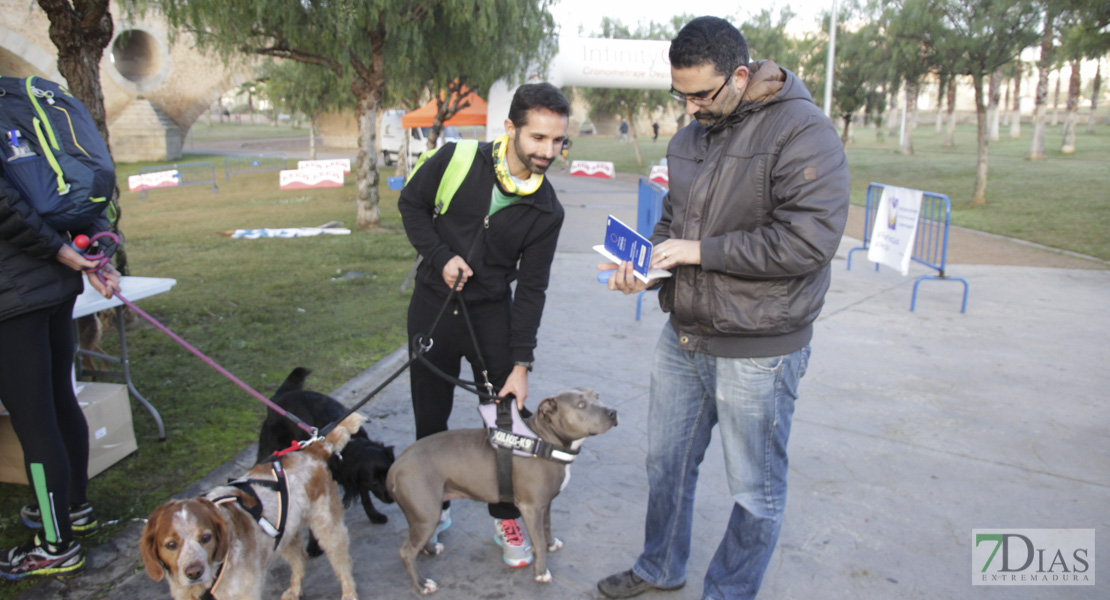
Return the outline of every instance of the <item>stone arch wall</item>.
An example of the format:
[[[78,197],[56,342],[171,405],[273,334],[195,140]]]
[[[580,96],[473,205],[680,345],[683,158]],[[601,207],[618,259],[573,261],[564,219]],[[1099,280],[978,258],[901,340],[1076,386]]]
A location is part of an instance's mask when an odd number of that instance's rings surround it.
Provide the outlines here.
[[[180,138],[220,95],[250,78],[251,67],[245,65],[227,66],[220,59],[209,56],[194,48],[192,38],[180,34],[172,44],[167,24],[153,13],[133,20],[126,19],[116,1],[110,7],[115,27],[113,40],[105,50],[100,66],[101,79],[106,113],[113,146],[127,144],[131,133],[127,127],[148,128],[149,124],[129,126],[122,118],[127,112],[157,112],[166,130],[164,148],[140,159],[147,160],[177,159],[181,151]],[[24,0],[0,0],[0,74],[23,77],[34,75],[65,83],[57,69],[56,48],[48,36],[49,20],[37,3]],[[150,131],[141,133],[148,139]]]

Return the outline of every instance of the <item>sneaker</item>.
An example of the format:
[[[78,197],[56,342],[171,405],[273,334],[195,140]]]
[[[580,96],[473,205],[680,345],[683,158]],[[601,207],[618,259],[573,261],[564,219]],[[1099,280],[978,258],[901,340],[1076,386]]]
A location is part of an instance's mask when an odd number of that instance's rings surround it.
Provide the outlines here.
[[[74,575],[84,570],[85,560],[80,544],[75,541],[57,544],[52,544],[41,540],[37,533],[31,540],[18,547],[7,549],[0,549],[0,577],[13,580],[26,577],[43,576]]]
[[[495,541],[503,549],[503,559],[505,563],[514,568],[523,567],[531,564],[534,558],[531,544],[526,532],[518,519],[495,519]]]
[[[439,535],[448,529],[452,523],[450,515],[450,507],[442,510],[439,521],[439,523],[430,541],[433,545],[437,543]]]
[[[626,571],[612,575],[598,582],[597,586],[599,590],[605,597],[615,599],[635,597],[650,590],[669,591],[677,590],[683,587],[685,582],[679,584],[675,586],[663,587],[652,585],[641,578],[630,569]]]
[[[77,506],[71,506],[69,514],[71,522],[71,529],[76,537],[86,537],[92,535],[98,531],[100,527],[90,504],[87,502]],[[20,511],[20,516],[24,525],[32,529],[39,529],[43,528],[41,513],[37,504],[30,504],[22,507]]]

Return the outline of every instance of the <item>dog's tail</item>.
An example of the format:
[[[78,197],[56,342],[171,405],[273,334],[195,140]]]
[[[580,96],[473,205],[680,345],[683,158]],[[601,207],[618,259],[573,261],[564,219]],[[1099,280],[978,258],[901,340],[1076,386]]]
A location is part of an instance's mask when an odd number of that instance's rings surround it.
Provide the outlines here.
[[[271,398],[277,398],[286,393],[290,392],[303,390],[305,381],[307,377],[312,371],[304,367],[296,367],[287,377]]]
[[[366,417],[358,413],[353,413],[342,421],[330,432],[325,436],[325,440],[332,448],[332,453],[339,453],[346,446],[352,435],[358,432],[362,424],[366,421]]]

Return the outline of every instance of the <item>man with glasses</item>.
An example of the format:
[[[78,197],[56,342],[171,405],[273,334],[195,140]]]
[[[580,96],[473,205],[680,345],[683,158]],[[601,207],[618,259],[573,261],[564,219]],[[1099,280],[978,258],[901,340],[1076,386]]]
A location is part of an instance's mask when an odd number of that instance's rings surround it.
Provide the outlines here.
[[[719,428],[732,504],[730,521],[705,574],[703,599],[755,598],[777,541],[786,498],[787,444],[798,385],[807,367],[814,324],[830,282],[830,264],[842,236],[850,203],[847,161],[836,130],[797,77],[768,60],[750,64],[746,42],[736,27],[716,17],[700,17],[684,26],[670,46],[672,94],[696,120],[673,136],[667,151],[670,190],[663,200],[662,216],[653,233],[652,267],[672,270],[673,277],[661,279],[660,306],[671,315],[654,351],[651,372],[647,467],[649,490],[643,551],[631,569],[603,579],[597,586],[607,598],[629,598],[650,590],[675,590],[685,585],[698,469],[716,424]],[[630,295],[647,287],[634,277],[630,263],[605,263],[598,268],[615,270],[608,287]]]

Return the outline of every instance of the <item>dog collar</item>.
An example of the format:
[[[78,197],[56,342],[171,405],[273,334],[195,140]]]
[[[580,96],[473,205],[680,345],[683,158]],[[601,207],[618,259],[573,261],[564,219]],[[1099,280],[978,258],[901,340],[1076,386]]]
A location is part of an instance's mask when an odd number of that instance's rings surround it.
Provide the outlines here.
[[[569,448],[550,443],[535,434],[520,415],[513,401],[504,401],[500,403],[479,404],[479,411],[487,427],[488,440],[496,448],[505,448],[513,451],[515,455],[528,458],[537,457],[565,464],[572,463],[580,451],[576,448]],[[500,408],[505,404],[507,408]]]

